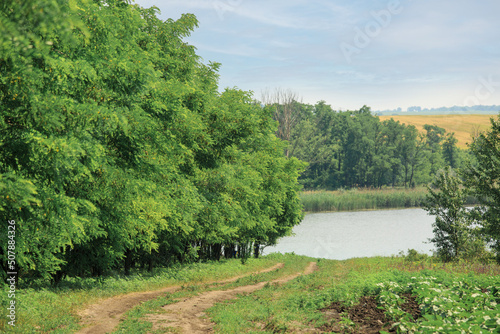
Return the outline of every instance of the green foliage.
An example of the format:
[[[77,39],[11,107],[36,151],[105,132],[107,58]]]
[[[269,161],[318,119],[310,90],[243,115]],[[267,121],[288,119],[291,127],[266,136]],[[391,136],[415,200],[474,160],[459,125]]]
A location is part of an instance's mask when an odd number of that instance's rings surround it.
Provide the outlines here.
[[[0,179],[2,220],[16,220],[16,253],[21,280],[32,280],[40,277],[60,280],[64,275],[95,276],[123,267],[127,273],[135,266],[167,265],[177,262],[212,259],[235,256],[231,250],[237,244],[259,244],[274,243],[278,237],[288,234],[302,218],[297,182],[303,164],[295,159],[288,159],[283,155],[284,145],[274,134],[277,126],[269,113],[253,101],[250,93],[234,89],[218,92],[218,63],[203,64],[192,46],[183,41],[199,23],[193,14],[185,14],[180,19],[161,21],[157,16],[158,8],[145,9],[121,0],[92,1],[80,0],[49,0],[42,5],[35,1],[5,1],[0,6],[0,147]],[[0,229],[2,277],[5,271],[6,223]]]
[[[449,166],[454,169],[459,167],[461,164],[461,157],[460,152],[456,145],[459,141],[454,137],[454,133],[448,133],[445,138],[442,145],[442,150],[444,161],[445,159],[445,164]]]
[[[435,236],[431,241],[435,243],[441,256],[447,260],[463,258],[468,259],[478,259],[488,261],[489,253],[486,248],[487,243],[497,255],[497,261],[500,261],[500,206],[500,194],[498,183],[500,152],[500,121],[491,119],[492,128],[487,132],[479,135],[470,146],[470,156],[465,167],[459,171],[460,178],[455,175],[451,168],[443,171],[437,175],[433,185],[437,190],[429,189],[430,193],[426,205],[426,209],[429,213],[437,215],[434,231]],[[472,195],[479,205],[470,209],[465,208],[467,201]],[[450,163],[454,161],[453,149],[446,156]],[[453,136],[447,136],[445,142],[454,142]],[[450,148],[445,145],[445,150]]]
[[[422,261],[427,259],[428,257],[428,255],[424,253],[422,254],[417,251],[414,249],[410,249],[409,248],[408,253],[405,257],[405,260],[412,262]]]
[[[424,124],[424,128],[426,131],[426,141],[429,148],[429,152],[428,157],[430,164],[430,170],[431,174],[436,174],[439,169],[443,167],[443,160],[441,143],[444,139],[445,129],[435,125]]]
[[[472,214],[480,223],[483,228],[483,234],[492,243],[491,245],[497,256],[497,260],[500,264],[500,190],[499,186],[500,164],[500,116],[495,119],[491,119],[491,127],[488,132],[480,134],[470,146],[471,153],[474,159],[469,162],[463,173],[465,184],[478,199],[481,204],[473,210]]]
[[[481,333],[496,332],[500,323],[498,299],[500,297],[498,277],[477,277],[471,276],[457,277],[447,274],[430,272],[412,277],[402,282],[384,282],[380,284],[382,290],[378,298],[380,305],[386,309],[386,313],[395,321],[397,330],[403,332],[474,332]],[[409,315],[400,308],[401,302],[400,293],[410,293],[417,297],[417,301],[420,305],[422,317],[415,322]]]
[[[457,141],[452,134],[445,137],[444,129],[433,125],[425,125],[426,135],[419,134],[416,128],[390,119],[382,122],[366,107],[353,111],[335,111],[323,101],[319,101],[315,106],[303,104],[299,107],[294,108],[296,123],[291,129],[289,148],[290,155],[310,163],[299,179],[306,190],[323,189],[333,190],[341,188],[364,187],[402,186],[409,188],[428,183],[436,172],[447,164],[456,167],[460,167],[462,153],[456,146]]]
[[[423,207],[431,214],[436,216],[433,230],[434,236],[430,241],[434,243],[437,249],[437,254],[446,261],[466,257],[471,244],[476,242],[478,237],[476,232],[472,226],[474,222],[465,205],[467,194],[466,190],[463,188],[461,180],[457,177],[451,168],[440,171],[432,185],[428,188],[429,194]]]

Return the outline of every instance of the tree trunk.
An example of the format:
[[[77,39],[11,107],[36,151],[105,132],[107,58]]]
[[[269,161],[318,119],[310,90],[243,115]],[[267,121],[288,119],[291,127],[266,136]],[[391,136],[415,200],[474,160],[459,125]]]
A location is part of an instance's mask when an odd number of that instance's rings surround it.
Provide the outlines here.
[[[159,253],[155,251],[153,251],[150,255],[149,253],[148,266],[148,272],[152,272],[154,265],[154,258],[159,256]]]
[[[260,247],[260,243],[256,241],[254,244],[254,256],[255,258],[259,258]]]
[[[414,188],[413,180],[414,172],[414,167],[412,167],[412,168],[409,181],[409,186],[413,188]]]
[[[126,249],[128,250],[125,252],[124,266],[125,274],[126,276],[130,275],[130,271],[132,263],[132,253],[130,249]]]
[[[220,243],[216,243],[211,246],[211,258],[214,260],[219,261],[221,256],[222,250],[222,246]]]
[[[235,256],[235,248],[234,244],[224,245],[224,253],[225,257],[229,259],[230,258],[234,258]]]

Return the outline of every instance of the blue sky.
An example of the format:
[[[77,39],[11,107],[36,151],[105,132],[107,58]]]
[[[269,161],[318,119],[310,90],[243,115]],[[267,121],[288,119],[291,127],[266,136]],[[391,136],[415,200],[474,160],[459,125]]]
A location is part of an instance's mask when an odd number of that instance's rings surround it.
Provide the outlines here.
[[[262,90],[278,88],[291,89],[302,97],[303,102],[313,104],[323,99],[336,110],[358,109],[365,104],[377,110],[414,106],[429,107],[500,104],[500,0],[471,1],[461,0],[353,0],[349,1],[325,0],[134,0],[143,7],[158,6],[161,19],[178,19],[182,13],[194,13],[199,21],[199,26],[186,41],[194,45],[205,63],[212,61],[220,62],[220,88],[236,86],[244,90],[252,90],[256,98],[260,99]]]

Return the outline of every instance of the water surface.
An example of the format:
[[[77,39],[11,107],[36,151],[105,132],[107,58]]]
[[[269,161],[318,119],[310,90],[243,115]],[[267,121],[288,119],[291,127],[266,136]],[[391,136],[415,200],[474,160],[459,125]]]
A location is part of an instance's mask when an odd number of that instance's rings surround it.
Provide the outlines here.
[[[428,215],[424,209],[405,209],[403,210],[390,210],[323,213],[307,214],[302,223],[293,229],[294,236],[282,238],[275,247],[265,247],[264,254],[275,252],[287,253],[287,252],[314,257],[341,260],[356,257],[387,256],[395,255],[402,251],[406,253],[408,249],[414,249],[422,253],[432,254],[433,245],[424,243],[433,236],[432,227],[434,216]]]

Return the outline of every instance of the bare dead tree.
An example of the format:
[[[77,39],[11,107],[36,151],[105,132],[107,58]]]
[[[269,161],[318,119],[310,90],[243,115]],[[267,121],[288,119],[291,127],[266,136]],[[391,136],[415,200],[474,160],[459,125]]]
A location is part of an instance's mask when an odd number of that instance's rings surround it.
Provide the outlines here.
[[[274,108],[273,119],[279,123],[276,133],[277,137],[283,140],[290,141],[292,130],[298,122],[300,113],[299,112],[300,104],[302,101],[298,94],[289,89],[275,88],[274,91],[267,89],[263,90],[261,94],[262,103],[263,103],[267,106],[271,106]],[[285,155],[289,157],[289,150],[288,147],[285,151]]]
[[[473,141],[478,138],[481,133],[479,125],[472,125],[471,137],[472,141]]]

